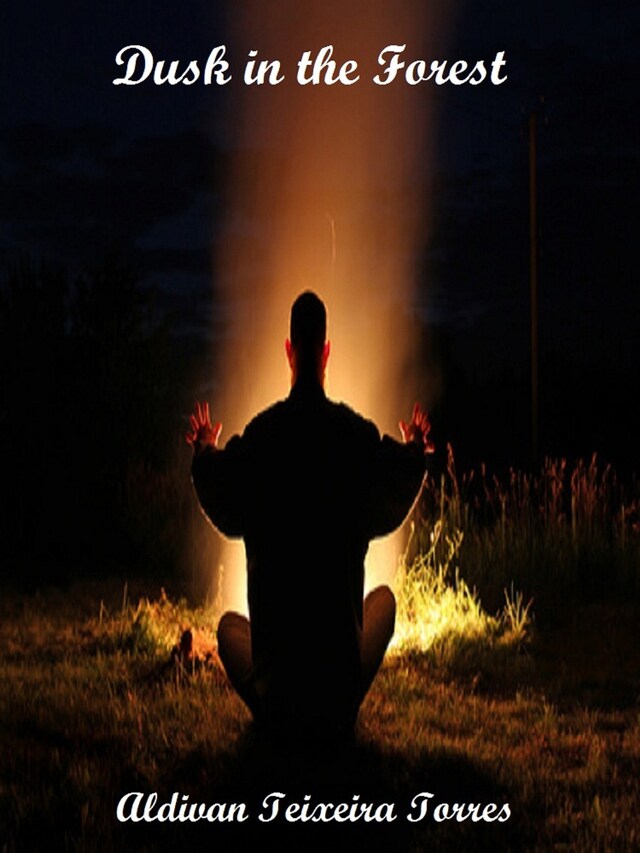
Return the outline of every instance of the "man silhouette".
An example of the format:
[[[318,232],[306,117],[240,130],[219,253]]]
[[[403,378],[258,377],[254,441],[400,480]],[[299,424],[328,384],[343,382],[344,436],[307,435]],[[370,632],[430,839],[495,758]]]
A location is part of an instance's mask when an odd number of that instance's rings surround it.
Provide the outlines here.
[[[364,561],[370,539],[390,533],[401,524],[419,494],[425,470],[425,453],[431,451],[428,419],[416,403],[410,423],[400,423],[404,444],[380,435],[376,427],[346,406],[328,400],[323,389],[329,351],[324,303],[309,290],[296,298],[291,311],[290,337],[284,345],[292,374],[290,395],[252,419],[241,436],[232,437],[222,451],[217,446],[222,424],[211,424],[208,404],[197,404],[186,440],[195,448],[191,475],[204,512],[224,535],[244,538],[247,557],[249,620],[237,613],[224,613],[218,628],[219,654],[232,683],[259,723],[280,731],[308,735],[351,731],[361,702],[380,665],[394,629],[395,600],[389,587],[375,588],[363,603]]]

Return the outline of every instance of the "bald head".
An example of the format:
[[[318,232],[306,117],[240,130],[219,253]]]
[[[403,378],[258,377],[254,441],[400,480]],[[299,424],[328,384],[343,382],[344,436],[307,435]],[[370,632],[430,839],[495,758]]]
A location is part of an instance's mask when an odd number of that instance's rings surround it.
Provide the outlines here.
[[[293,346],[301,352],[306,352],[322,348],[325,342],[326,330],[326,310],[324,304],[316,294],[311,291],[305,291],[297,297],[291,309],[290,332],[290,339]]]
[[[325,367],[329,352],[329,345],[326,341],[326,309],[321,299],[311,291],[305,291],[296,298],[291,309],[290,328],[290,338],[287,342],[287,353],[292,370],[294,384],[299,379],[315,379],[323,384]]]

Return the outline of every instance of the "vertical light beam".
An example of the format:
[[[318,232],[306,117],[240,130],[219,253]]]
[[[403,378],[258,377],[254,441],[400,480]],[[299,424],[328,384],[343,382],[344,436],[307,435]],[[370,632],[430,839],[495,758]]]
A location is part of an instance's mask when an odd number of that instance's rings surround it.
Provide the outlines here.
[[[327,389],[330,398],[342,400],[377,423],[380,429],[398,437],[398,419],[408,415],[418,392],[418,337],[412,312],[420,254],[429,234],[428,206],[433,114],[430,86],[409,86],[402,77],[387,87],[373,84],[379,52],[389,44],[407,45],[407,58],[422,58],[429,49],[443,55],[442,42],[432,43],[430,33],[442,36],[444,21],[423,2],[304,2],[286,0],[275,5],[258,2],[235,4],[231,22],[237,62],[244,62],[257,49],[256,61],[279,59],[285,79],[279,86],[238,84],[234,96],[234,148],[225,201],[227,219],[215,255],[217,297],[228,320],[228,334],[218,360],[219,393],[213,403],[214,418],[224,421],[226,437],[241,429],[261,409],[289,393],[289,379],[284,350],[290,307],[299,291],[314,289],[328,305],[328,335],[332,343]],[[306,49],[314,54],[331,44],[336,63],[357,59],[360,78],[354,85],[301,85],[296,81],[297,61]],[[222,549],[224,599],[234,609],[246,610],[244,551],[230,543]],[[372,545],[367,565],[368,587],[394,574],[399,546],[397,537]]]

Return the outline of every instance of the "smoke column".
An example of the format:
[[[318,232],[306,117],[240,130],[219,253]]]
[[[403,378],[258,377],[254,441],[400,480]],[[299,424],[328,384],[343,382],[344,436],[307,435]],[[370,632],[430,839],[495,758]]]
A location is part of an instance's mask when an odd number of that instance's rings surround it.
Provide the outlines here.
[[[229,169],[224,207],[227,217],[215,256],[216,297],[227,323],[225,341],[217,356],[217,389],[211,413],[224,424],[223,440],[239,430],[260,410],[289,393],[289,375],[284,350],[291,304],[301,290],[314,289],[326,303],[331,351],[327,382],[328,397],[343,401],[376,422],[380,430],[399,438],[398,419],[408,416],[420,390],[424,398],[425,383],[419,379],[419,336],[412,315],[420,255],[429,233],[428,189],[433,116],[431,83],[413,87],[398,78],[387,87],[373,84],[379,52],[388,44],[407,45],[405,59],[445,57],[443,44],[431,42],[429,33],[443,34],[443,22],[422,2],[316,3],[287,0],[272,5],[258,1],[234,5],[230,22],[233,46],[232,68],[240,70],[233,82],[233,157]],[[334,45],[334,61],[358,60],[359,81],[354,85],[297,85],[297,61],[306,49],[315,54],[326,45]],[[222,545],[224,604],[246,612],[245,559],[241,542]],[[368,587],[393,575],[400,545],[397,536],[372,544],[367,561]],[[250,50],[259,51],[255,61],[280,59],[284,82],[276,86],[242,84],[241,74]]]

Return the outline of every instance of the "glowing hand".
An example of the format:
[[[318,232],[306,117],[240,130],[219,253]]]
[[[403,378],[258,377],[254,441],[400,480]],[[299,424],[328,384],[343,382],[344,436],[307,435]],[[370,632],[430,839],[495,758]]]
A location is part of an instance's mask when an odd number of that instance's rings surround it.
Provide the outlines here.
[[[419,404],[416,402],[413,409],[411,419],[408,423],[401,420],[399,426],[405,443],[413,442],[419,444],[423,449],[424,453],[433,453],[435,450],[435,446],[429,438],[431,427],[428,416],[421,408]]]
[[[195,412],[190,417],[191,430],[186,435],[186,442],[191,445],[196,453],[200,452],[207,446],[217,447],[218,439],[223,425],[219,422],[212,426],[210,415],[209,406],[208,402],[202,403],[195,402]]]

